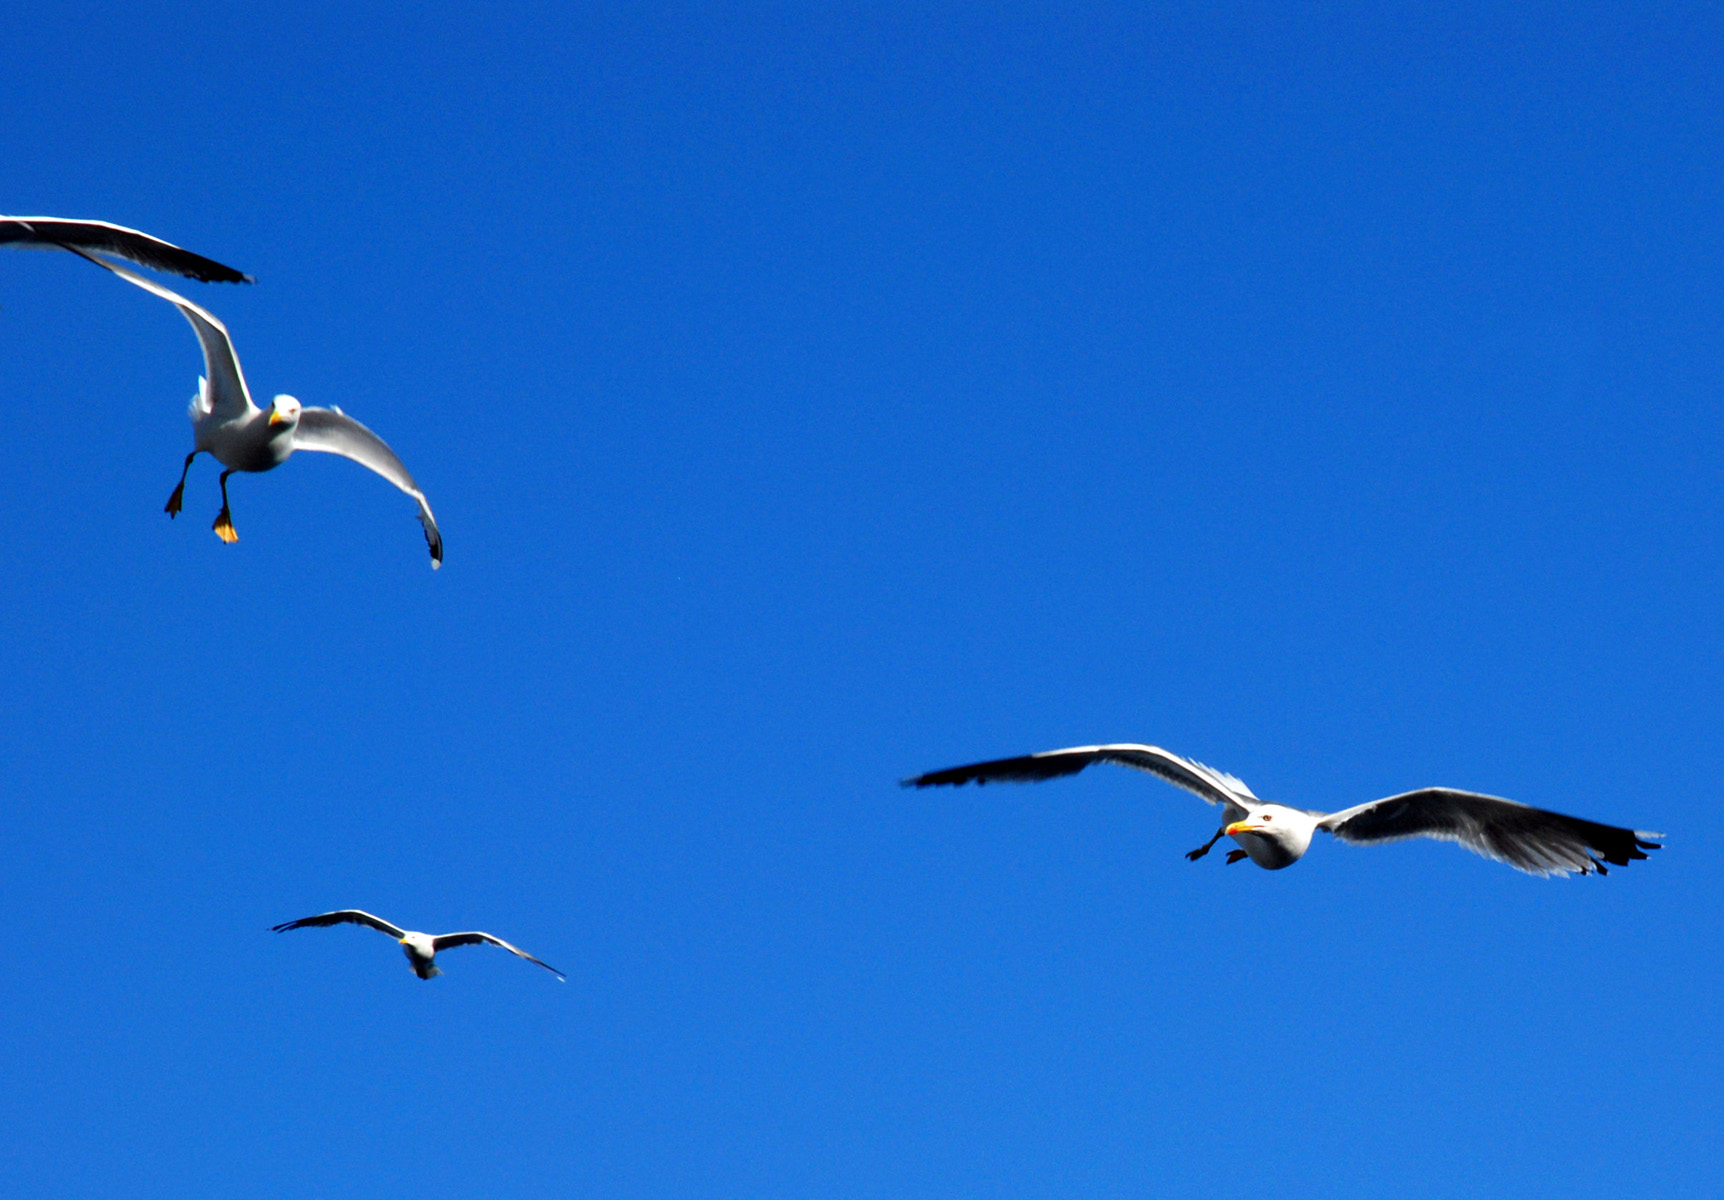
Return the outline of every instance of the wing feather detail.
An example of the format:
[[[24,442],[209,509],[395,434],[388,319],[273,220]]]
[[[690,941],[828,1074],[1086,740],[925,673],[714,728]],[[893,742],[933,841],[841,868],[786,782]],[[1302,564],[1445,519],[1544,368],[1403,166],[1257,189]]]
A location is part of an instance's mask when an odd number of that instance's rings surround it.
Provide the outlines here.
[[[360,910],[338,910],[285,923],[272,927],[272,931],[279,932],[303,928],[324,927],[347,923],[367,926],[385,933],[398,940],[407,935],[405,931],[378,917]]]
[[[72,245],[65,245],[66,249],[144,290],[175,305],[192,326],[203,351],[207,381],[201,379],[198,402],[204,411],[226,418],[237,417],[249,411],[252,404],[230,336],[223,323],[207,310],[158,283]]]
[[[253,277],[218,262],[137,230],[102,221],[33,216],[29,217],[0,216],[0,244],[78,249],[117,256],[142,266],[207,282],[253,283]]]
[[[1535,875],[1607,874],[1606,864],[1621,866],[1649,856],[1644,852],[1660,848],[1661,834],[1610,826],[1533,807],[1499,797],[1444,788],[1426,788],[1367,803],[1329,815],[1318,824],[1346,843],[1369,844],[1421,837],[1456,843],[1478,854]]]
[[[1107,744],[1054,750],[973,764],[926,773],[902,781],[905,787],[958,786],[974,781],[978,786],[991,782],[1034,782],[1075,774],[1098,762],[1110,762],[1151,773],[1216,805],[1259,803],[1247,784],[1233,776],[1154,746],[1139,744]]]
[[[519,957],[539,965],[554,974],[558,979],[567,982],[563,973],[527,952],[493,935],[478,931],[468,931],[435,936],[433,940],[434,950],[439,953],[446,949],[467,945],[488,944],[500,947]]]
[[[443,544],[437,524],[424,494],[399,458],[385,442],[367,427],[337,409],[308,407],[302,410],[294,438],[294,449],[336,454],[357,462],[385,478],[416,501],[434,569],[440,567],[443,556]]]

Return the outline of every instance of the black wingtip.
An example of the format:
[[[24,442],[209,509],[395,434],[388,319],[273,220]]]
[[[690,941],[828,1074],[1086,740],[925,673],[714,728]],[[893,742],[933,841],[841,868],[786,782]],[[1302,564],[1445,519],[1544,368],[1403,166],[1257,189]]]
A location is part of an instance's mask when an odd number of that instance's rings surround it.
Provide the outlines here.
[[[925,788],[943,786],[960,787],[972,783],[979,787],[985,785],[988,781],[985,777],[965,774],[959,771],[941,771],[931,772],[901,780],[900,784],[904,787]]]
[[[187,271],[187,277],[209,283],[256,284],[256,277],[226,266],[217,262],[197,256],[203,262],[201,269]],[[161,270],[171,270],[166,267],[156,267]]]

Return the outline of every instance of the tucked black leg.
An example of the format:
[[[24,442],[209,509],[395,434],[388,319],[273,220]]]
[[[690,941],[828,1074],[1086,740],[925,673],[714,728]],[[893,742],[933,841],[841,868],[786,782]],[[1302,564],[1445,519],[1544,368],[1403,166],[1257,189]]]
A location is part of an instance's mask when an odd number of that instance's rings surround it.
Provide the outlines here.
[[[1229,852],[1226,859],[1226,864],[1231,865],[1248,857],[1247,852],[1243,849],[1234,849]]]
[[[1185,854],[1189,861],[1196,861],[1207,855],[1215,844],[1226,833],[1224,824],[1209,841],[1202,846]]]
[[[189,469],[197,455],[201,451],[194,451],[186,457],[182,471],[182,476],[169,498],[164,510],[171,518],[177,517],[182,508],[183,492]]]

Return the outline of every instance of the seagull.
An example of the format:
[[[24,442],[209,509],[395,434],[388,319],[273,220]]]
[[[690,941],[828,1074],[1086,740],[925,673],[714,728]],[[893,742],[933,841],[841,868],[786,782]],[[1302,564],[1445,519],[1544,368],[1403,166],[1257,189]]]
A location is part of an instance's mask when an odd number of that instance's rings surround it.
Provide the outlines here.
[[[191,324],[202,346],[206,370],[189,410],[194,432],[194,451],[185,458],[181,477],[164,509],[173,518],[181,511],[185,480],[195,457],[208,451],[227,468],[220,476],[222,507],[212,528],[225,543],[238,541],[228,502],[227,479],[235,471],[264,472],[281,464],[296,450],[327,452],[351,459],[379,474],[416,500],[434,569],[442,565],[443,541],[425,496],[394,452],[374,433],[336,408],[303,407],[293,396],[277,395],[268,411],[259,409],[251,399],[230,337],[224,325],[207,310],[163,286],[66,242],[63,247],[176,306]]]
[[[1269,871],[1288,867],[1305,855],[1318,828],[1352,844],[1370,844],[1419,837],[1455,842],[1476,853],[1534,875],[1608,874],[1605,862],[1622,867],[1658,848],[1663,834],[1614,827],[1535,808],[1504,798],[1446,788],[1423,788],[1327,814],[1260,801],[1240,779],[1155,746],[1136,744],[1108,744],[1060,749],[926,773],[901,781],[908,788],[1002,781],[1032,782],[1078,773],[1095,762],[1111,762],[1146,771],[1223,808],[1223,824],[1209,842],[1185,855],[1193,862],[1205,856],[1224,834],[1241,847],[1228,852],[1229,865],[1247,857]]]
[[[10,243],[28,247],[83,249],[117,256],[143,266],[208,282],[253,283],[253,277],[140,231],[102,221],[67,219],[36,216],[22,217],[0,216],[0,244]]]
[[[433,961],[437,953],[455,947],[480,944],[492,944],[544,968],[566,983],[566,977],[555,968],[530,954],[488,933],[475,931],[436,935],[404,930],[374,915],[358,910],[338,910],[293,921],[272,927],[272,931],[278,932],[311,927],[326,927],[344,923],[365,925],[383,932],[396,939],[402,947],[413,971],[423,980],[443,974]]]

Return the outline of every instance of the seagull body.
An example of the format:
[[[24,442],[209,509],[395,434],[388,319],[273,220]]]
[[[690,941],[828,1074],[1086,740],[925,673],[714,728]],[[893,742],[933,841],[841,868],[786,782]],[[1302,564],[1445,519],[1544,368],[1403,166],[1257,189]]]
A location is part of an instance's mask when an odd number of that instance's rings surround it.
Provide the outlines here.
[[[233,472],[264,472],[282,464],[296,449],[346,456],[382,476],[416,501],[434,568],[440,566],[443,555],[442,539],[426,498],[400,460],[377,435],[336,408],[303,407],[293,396],[277,395],[269,410],[260,409],[252,400],[226,327],[208,311],[165,287],[68,243],[64,247],[177,307],[192,326],[202,346],[206,369],[189,409],[195,448],[186,458],[181,478],[164,508],[171,518],[181,511],[185,478],[196,455],[208,452],[226,468],[220,478],[223,506],[212,528],[225,543],[237,541],[228,501],[227,479]]]
[[[1660,834],[1609,826],[1536,808],[1503,798],[1445,788],[1426,788],[1327,813],[1262,802],[1240,779],[1157,747],[1138,744],[1111,744],[1062,749],[931,772],[902,781],[905,786],[922,787],[1003,781],[1032,782],[1076,773],[1097,762],[1112,762],[1152,773],[1223,808],[1223,824],[1209,842],[1186,855],[1194,861],[1204,856],[1223,835],[1235,840],[1239,848],[1228,853],[1229,864],[1247,857],[1265,869],[1280,870],[1303,858],[1319,828],[1351,844],[1368,844],[1419,837],[1455,842],[1474,852],[1535,875],[1607,873],[1606,863],[1623,866],[1657,848]]]
[[[443,973],[434,963],[436,953],[444,950],[465,945],[492,944],[547,969],[561,981],[566,981],[562,973],[545,962],[489,933],[474,931],[437,935],[404,930],[378,917],[360,910],[338,910],[274,926],[271,931],[279,932],[308,927],[323,927],[347,923],[367,926],[385,933],[397,940],[416,975],[421,979],[429,979]]]
[[[80,249],[120,257],[144,266],[208,282],[255,282],[251,276],[142,232],[106,222],[34,216],[28,217],[0,216],[0,244],[15,244],[25,247]]]

